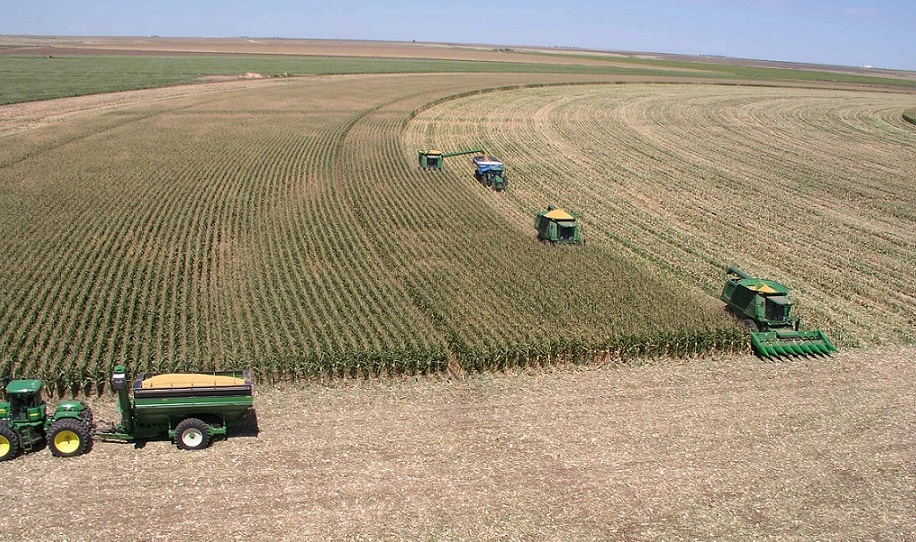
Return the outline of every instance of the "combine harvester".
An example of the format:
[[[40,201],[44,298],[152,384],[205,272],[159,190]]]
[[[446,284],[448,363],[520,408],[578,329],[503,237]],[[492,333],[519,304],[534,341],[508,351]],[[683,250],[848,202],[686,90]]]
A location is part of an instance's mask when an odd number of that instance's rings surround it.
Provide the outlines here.
[[[575,216],[562,209],[557,208],[552,205],[548,205],[547,210],[537,214],[535,218],[534,224],[537,234],[539,240],[555,244],[579,244],[584,243],[584,239],[580,236],[580,227]]]
[[[502,162],[482,149],[474,149],[463,151],[444,153],[438,150],[422,150],[418,152],[419,167],[423,169],[441,170],[444,164],[444,158],[470,154],[480,154],[473,157],[475,168],[475,177],[480,183],[497,191],[506,190],[508,182],[505,172],[505,167]]]
[[[788,297],[789,289],[776,281],[752,277],[735,267],[728,267],[725,273],[729,276],[720,297],[727,305],[728,309],[740,318],[744,319],[759,331],[750,333],[751,342],[758,355],[765,358],[793,355],[797,356],[816,355],[826,355],[838,351],[821,329],[805,331],[799,331],[799,319],[790,315],[794,302]]]

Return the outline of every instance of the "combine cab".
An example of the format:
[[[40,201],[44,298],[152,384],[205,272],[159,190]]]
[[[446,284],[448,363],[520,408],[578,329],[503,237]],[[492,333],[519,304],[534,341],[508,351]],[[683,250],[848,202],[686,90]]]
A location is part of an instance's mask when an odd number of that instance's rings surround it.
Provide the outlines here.
[[[836,348],[821,330],[799,331],[799,318],[790,315],[795,302],[788,297],[789,289],[785,286],[772,280],[751,277],[739,269],[730,266],[726,271],[729,276],[720,297],[727,304],[727,308],[739,317],[745,319],[759,331],[750,333],[753,348],[763,358],[791,355],[803,356],[836,352]]]

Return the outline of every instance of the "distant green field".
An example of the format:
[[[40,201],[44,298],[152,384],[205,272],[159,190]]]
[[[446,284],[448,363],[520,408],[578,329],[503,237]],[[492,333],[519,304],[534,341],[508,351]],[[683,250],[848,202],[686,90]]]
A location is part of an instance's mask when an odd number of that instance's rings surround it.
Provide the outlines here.
[[[598,74],[674,76],[685,74],[681,69],[603,66],[568,65],[451,60],[341,57],[228,55],[172,56],[140,56],[110,55],[61,56],[50,59],[41,56],[0,55],[0,105],[83,95],[195,83],[203,76],[243,74],[251,71],[265,76],[346,74],[425,73],[447,72],[452,73],[560,73],[593,75]],[[708,76],[719,77],[718,73],[710,72]]]
[[[0,89],[0,105],[83,95],[196,83],[201,77],[219,75],[239,75],[252,71],[269,77],[298,75],[416,73],[549,73],[592,75],[638,75],[749,79],[761,81],[811,81],[882,85],[916,88],[916,81],[830,72],[698,63],[625,57],[602,58],[590,55],[526,53],[543,57],[607,60],[613,64],[575,65],[571,64],[422,59],[300,56],[228,55],[147,56],[137,55],[84,55],[62,56],[49,59],[42,56],[20,55],[0,55],[0,78],[5,82]],[[633,67],[620,67],[621,62]]]

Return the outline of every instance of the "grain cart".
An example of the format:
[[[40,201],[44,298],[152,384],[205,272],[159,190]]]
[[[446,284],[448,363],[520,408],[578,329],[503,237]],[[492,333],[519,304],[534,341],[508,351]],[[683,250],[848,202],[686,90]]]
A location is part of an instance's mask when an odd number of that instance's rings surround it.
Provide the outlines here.
[[[195,450],[206,448],[214,436],[227,434],[227,425],[244,417],[252,407],[252,385],[249,371],[216,372],[199,374],[165,374],[149,376],[140,373],[129,387],[125,366],[115,366],[112,379],[113,389],[118,393],[118,404],[122,419],[120,424],[98,434],[103,440],[133,441],[169,437],[180,449]]]
[[[491,187],[498,192],[506,189],[508,183],[504,166],[496,157],[484,153],[480,156],[475,156],[473,159],[475,166],[475,178],[486,187]]]
[[[46,442],[52,454],[58,457],[69,457],[81,455],[87,452],[91,446],[92,412],[86,403],[73,400],[61,401],[56,407],[52,416],[48,416],[46,404],[41,395],[42,381],[34,379],[27,380],[8,380],[5,389],[8,401],[0,402],[0,462],[17,457],[20,451],[29,452],[37,450]]]
[[[540,213],[536,216],[534,225],[537,231],[538,239],[553,243],[561,243],[576,244],[585,242],[580,235],[580,229],[576,217],[562,209],[559,209],[552,205],[549,205],[546,211]]]
[[[789,289],[776,281],[752,277],[735,267],[728,267],[726,271],[728,278],[720,297],[730,311],[757,330],[750,333],[751,340],[754,350],[763,358],[791,355],[829,354],[838,350],[821,330],[799,331],[799,318],[790,315],[795,302],[788,297]]]

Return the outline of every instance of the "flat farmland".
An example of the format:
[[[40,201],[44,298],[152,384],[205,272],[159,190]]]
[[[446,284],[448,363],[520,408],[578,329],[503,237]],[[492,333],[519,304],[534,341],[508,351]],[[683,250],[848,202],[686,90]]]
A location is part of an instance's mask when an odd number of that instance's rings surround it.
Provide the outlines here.
[[[818,83],[879,86],[913,90],[916,86],[916,73],[910,72],[720,59],[715,62],[699,57],[527,47],[516,48],[462,44],[256,38],[150,38],[0,36],[0,105],[118,91],[251,78],[271,78],[337,74],[429,73],[539,73],[616,76],[689,77],[718,80],[802,81],[809,85]]]
[[[101,385],[115,362],[148,371],[252,367],[265,379],[442,371],[450,362],[457,371],[566,360],[624,359],[648,355],[679,355],[744,346],[738,326],[722,316],[720,304],[697,289],[677,287],[597,244],[574,250],[553,250],[506,222],[469,175],[438,175],[416,170],[415,153],[401,137],[409,118],[432,101],[498,86],[570,81],[570,76],[446,75],[345,76],[268,82],[254,87],[227,86],[222,92],[199,93],[91,110],[48,124],[14,121],[0,156],[3,213],[2,368],[85,389]],[[668,303],[651,301],[664,290]]]
[[[0,106],[0,374],[46,378],[53,393],[86,397],[101,422],[117,419],[114,398],[103,390],[113,364],[126,363],[135,372],[253,368],[257,419],[205,451],[185,454],[162,440],[131,446],[97,442],[91,454],[63,462],[43,450],[1,465],[16,474],[16,495],[0,534],[11,540],[119,540],[187,538],[231,540],[704,540],[913,539],[916,534],[914,441],[914,162],[913,90],[818,82],[784,83],[612,73],[496,73],[353,74],[227,81]],[[746,329],[724,314],[717,296],[726,263],[789,283],[806,327],[823,327],[842,347],[836,356],[765,364],[747,353]],[[440,173],[417,170],[418,148],[454,150],[481,146],[507,163],[510,189],[498,194],[475,182],[468,156],[449,158]],[[581,215],[588,243],[579,247],[549,247],[535,241],[532,216],[552,202]],[[117,513],[126,501],[142,512]]]
[[[183,452],[167,441],[148,442],[143,447],[97,442],[90,454],[70,460],[55,459],[45,450],[0,465],[15,477],[16,493],[0,531],[5,540],[122,541],[171,539],[279,541],[376,540],[586,541],[720,540],[911,540],[916,538],[916,488],[915,348],[846,350],[826,359],[767,365],[751,356],[708,357],[687,363],[668,361],[647,365],[477,374],[461,379],[431,377],[352,382],[328,386],[281,386],[256,388],[257,422],[200,452]],[[91,400],[97,419],[117,419],[113,399]],[[71,506],[76,493],[81,506]]]
[[[111,104],[97,97],[6,108],[9,119],[0,156],[2,287],[0,369],[47,378],[61,389],[101,389],[116,362],[146,371],[253,367],[263,380],[476,370],[570,361],[620,360],[746,348],[745,332],[723,313],[716,295],[725,265],[732,262],[794,286],[806,324],[824,328],[842,346],[912,343],[914,314],[913,287],[913,130],[901,115],[912,101],[912,93],[642,83],[638,78],[532,74],[403,74],[338,76],[219,84],[155,91]],[[509,163],[511,190],[494,194],[473,181],[468,158],[452,158],[442,173],[416,169],[417,148],[471,149],[483,144]],[[551,202],[581,213],[590,243],[573,249],[542,246],[534,240],[531,217]]]

